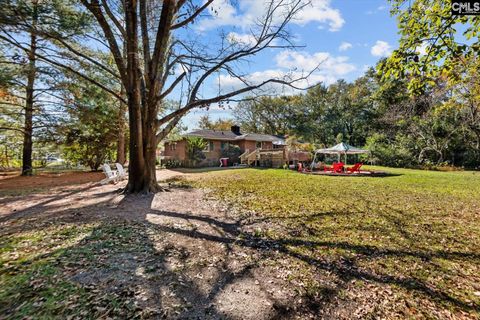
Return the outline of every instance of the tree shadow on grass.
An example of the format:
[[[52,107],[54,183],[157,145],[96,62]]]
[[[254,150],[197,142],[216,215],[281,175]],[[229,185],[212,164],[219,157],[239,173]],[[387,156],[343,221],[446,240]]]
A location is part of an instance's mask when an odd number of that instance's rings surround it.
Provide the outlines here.
[[[96,194],[98,202],[81,207],[82,216],[75,215],[79,208],[70,209],[52,205],[53,199],[36,204],[7,221],[22,224],[32,213],[41,215],[18,230],[15,224],[8,226],[6,234],[22,237],[22,233],[36,231],[41,225],[45,242],[34,253],[20,259],[13,259],[2,266],[1,271],[8,276],[2,280],[5,290],[1,297],[0,310],[7,318],[32,315],[41,316],[117,317],[227,319],[247,318],[256,319],[275,319],[306,315],[319,315],[321,311],[331,308],[334,300],[353,281],[364,281],[398,287],[420,295],[440,305],[468,312],[479,312],[480,308],[413,277],[374,273],[357,265],[357,258],[376,259],[384,257],[409,257],[427,260],[438,258],[480,263],[479,255],[471,252],[421,251],[389,249],[337,241],[311,241],[295,237],[275,238],[257,235],[245,228],[266,220],[247,217],[233,219],[229,216],[210,215],[205,212],[185,212],[159,209],[153,195],[124,197],[119,203],[112,201],[115,192],[102,190]],[[317,275],[332,274],[337,280],[335,284],[316,287],[314,293],[303,290],[295,296],[282,296],[271,292],[288,285],[288,281],[271,272],[280,272],[264,261],[278,264],[282,261],[301,262]],[[340,249],[348,252],[339,258],[332,258],[321,254],[326,249]],[[330,211],[317,213],[319,217],[343,213]],[[193,190],[173,190],[173,193],[188,192]],[[19,240],[9,245],[18,247]],[[169,198],[163,195],[161,204]]]
[[[480,308],[468,304],[452,297],[445,293],[434,290],[422,283],[413,279],[404,279],[386,275],[374,275],[364,271],[359,270],[352,261],[342,259],[341,263],[326,263],[306,255],[297,253],[289,249],[289,247],[304,247],[313,248],[320,247],[339,248],[367,256],[377,257],[386,256],[393,256],[397,257],[408,256],[429,260],[433,258],[454,259],[472,259],[480,263],[480,255],[474,253],[464,252],[449,252],[443,251],[425,252],[421,252],[386,249],[381,249],[374,246],[362,245],[354,245],[344,242],[308,241],[297,239],[279,239],[275,240],[267,239],[260,239],[252,235],[243,235],[243,239],[233,238],[241,233],[238,229],[234,227],[240,224],[226,224],[216,221],[208,221],[217,226],[221,226],[224,232],[232,236],[229,237],[207,234],[196,231],[186,230],[164,226],[156,227],[161,231],[167,233],[174,233],[193,238],[205,240],[212,242],[237,245],[263,251],[275,250],[308,263],[320,269],[333,271],[346,281],[353,279],[365,279],[380,283],[394,284],[405,288],[409,290],[415,290],[428,295],[441,301],[446,301],[466,310],[480,310]],[[160,215],[180,217],[187,219],[198,219],[198,217],[176,213],[166,212],[161,212]],[[205,219],[199,218],[205,222]]]

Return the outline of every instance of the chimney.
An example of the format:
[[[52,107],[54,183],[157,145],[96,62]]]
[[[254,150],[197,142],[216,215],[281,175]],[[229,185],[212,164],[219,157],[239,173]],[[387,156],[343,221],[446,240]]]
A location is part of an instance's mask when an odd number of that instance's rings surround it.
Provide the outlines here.
[[[240,131],[240,127],[238,125],[235,125],[231,126],[231,131],[236,135],[241,135]]]

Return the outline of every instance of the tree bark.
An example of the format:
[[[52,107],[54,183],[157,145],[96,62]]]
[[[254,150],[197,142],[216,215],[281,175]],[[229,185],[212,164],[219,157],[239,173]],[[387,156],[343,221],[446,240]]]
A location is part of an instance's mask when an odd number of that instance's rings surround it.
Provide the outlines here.
[[[25,109],[24,130],[24,134],[22,156],[22,176],[30,176],[33,174],[32,159],[32,155],[33,143],[32,139],[33,131],[33,119],[34,97],[34,87],[36,75],[36,50],[37,40],[35,31],[35,27],[37,18],[37,5],[36,1],[33,1],[33,19],[32,28],[30,34],[30,49],[28,53],[28,58],[29,62],[27,80]]]
[[[126,160],[125,145],[125,114],[127,110],[127,105],[121,101],[120,102],[120,106],[118,116],[118,132],[117,151],[117,155],[116,162],[121,164],[123,165],[124,164]],[[124,94],[124,90],[122,85],[122,90],[121,95],[123,96]]]
[[[127,37],[126,41],[127,53],[127,85],[126,89],[128,105],[129,121],[130,134],[129,153],[129,179],[126,191],[130,193],[146,192],[150,191],[145,166],[145,158],[143,152],[143,137],[141,91],[141,87],[139,69],[138,46],[138,29],[137,8],[138,4],[136,0],[125,1],[126,15],[126,27]]]
[[[125,1],[126,13],[126,23],[127,71],[127,94],[129,117],[130,138],[129,167],[129,180],[126,191],[130,193],[145,192],[156,192],[162,189],[158,186],[156,175],[157,121],[158,105],[162,101],[158,101],[157,97],[163,84],[159,81],[162,76],[168,49],[169,29],[172,22],[176,2],[172,0],[165,0],[163,4],[155,48],[151,64],[145,68],[147,82],[142,84],[142,75],[140,69],[138,46],[138,31],[139,23],[137,14],[138,4],[136,0]]]

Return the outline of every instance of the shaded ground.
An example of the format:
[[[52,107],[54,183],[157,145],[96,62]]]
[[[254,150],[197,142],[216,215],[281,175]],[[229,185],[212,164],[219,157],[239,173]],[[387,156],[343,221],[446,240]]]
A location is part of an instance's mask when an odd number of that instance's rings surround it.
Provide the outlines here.
[[[16,172],[9,173],[0,174],[0,194],[4,195],[10,191],[14,194],[16,190],[28,191],[29,190],[40,190],[45,188],[61,186],[66,186],[76,184],[82,184],[88,182],[100,181],[105,175],[101,172],[78,172],[40,173],[30,177],[25,176],[21,176]]]
[[[160,193],[154,196],[131,196],[126,198],[117,191],[125,182],[116,185],[100,186],[95,182],[82,183],[87,177],[83,177],[70,186],[54,187],[65,183],[57,180],[48,191],[31,195],[8,196],[1,199],[0,220],[2,231],[2,292],[0,296],[0,313],[6,318],[33,315],[40,316],[66,315],[98,317],[105,316],[121,317],[125,314],[149,318],[265,319],[288,315],[296,309],[295,303],[289,305],[299,294],[285,281],[290,272],[282,273],[283,265],[269,265],[264,259],[265,252],[258,250],[256,242],[242,233],[240,221],[233,218],[234,214],[216,201],[208,198],[203,190],[173,187],[171,192]],[[179,174],[167,171],[159,173],[160,177],[169,179]]]
[[[99,186],[95,176],[68,177],[69,184],[54,180],[40,191],[26,193],[19,187],[10,190],[0,189],[0,318],[20,318],[27,316],[94,318],[243,319],[319,318],[330,319],[377,318],[478,318],[480,297],[478,220],[480,207],[472,195],[477,195],[480,187],[464,176],[449,176],[451,186],[443,188],[409,175],[378,180],[358,178],[335,180],[331,177],[313,177],[276,170],[254,170],[246,169],[187,175],[171,171],[160,171],[158,176],[171,182],[171,191],[151,196],[124,196],[117,193],[123,184]],[[431,176],[442,184],[445,175]],[[468,184],[469,190],[458,190],[458,185]],[[209,186],[210,192],[196,187]],[[338,188],[345,188],[338,198]]]

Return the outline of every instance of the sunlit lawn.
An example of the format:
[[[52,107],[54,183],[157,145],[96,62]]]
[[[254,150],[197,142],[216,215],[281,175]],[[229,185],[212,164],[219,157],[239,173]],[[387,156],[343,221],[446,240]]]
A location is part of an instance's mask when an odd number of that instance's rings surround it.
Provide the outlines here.
[[[386,299],[393,299],[407,310],[409,316],[422,315],[429,317],[438,316],[436,309],[449,309],[459,316],[465,312],[478,315],[480,304],[480,172],[443,172],[382,168],[375,168],[391,172],[392,176],[380,178],[366,177],[338,177],[305,175],[293,171],[245,169],[204,174],[193,185],[211,189],[214,196],[229,202],[246,214],[265,219],[263,229],[258,231],[264,238],[276,240],[286,244],[290,252],[305,261],[311,260],[313,264],[341,275],[347,280],[360,280],[360,285],[365,282],[381,283],[387,286],[390,293]]]
[[[321,309],[344,310],[343,319],[352,311],[352,318],[376,317],[389,318],[477,318],[480,314],[480,172],[440,172],[383,168],[375,168],[393,174],[387,177],[346,177],[314,176],[278,169],[244,169],[206,172],[191,170],[187,179],[172,179],[173,183],[208,189],[210,196],[231,204],[230,214],[240,221],[239,234],[223,240],[260,252],[263,259],[258,264],[278,271],[286,286],[294,288],[315,314]],[[150,242],[148,234],[165,238],[165,230],[121,219],[98,219],[93,215],[91,220],[76,219],[68,223],[60,221],[40,226],[31,222],[0,236],[0,313],[8,318],[69,316],[78,318],[127,317],[135,316],[149,318],[148,310],[139,309],[128,286],[102,290],[82,282],[87,274],[110,279],[121,284],[128,272],[135,273],[139,264],[145,268],[147,275],[157,276],[163,257]],[[191,236],[201,238],[202,234],[192,230]],[[213,235],[208,238],[211,242],[220,237]],[[142,286],[146,280],[134,282]],[[64,215],[71,217],[70,212],[65,210]]]

